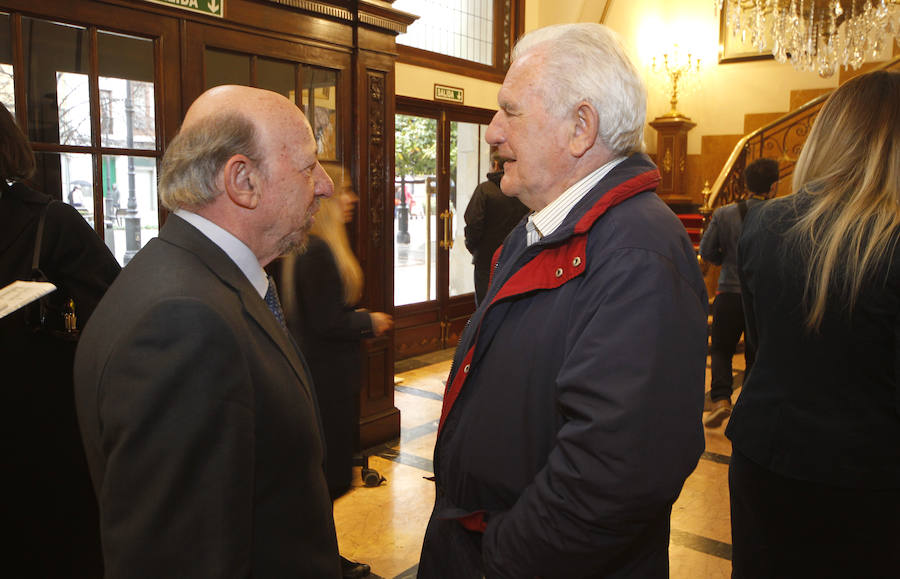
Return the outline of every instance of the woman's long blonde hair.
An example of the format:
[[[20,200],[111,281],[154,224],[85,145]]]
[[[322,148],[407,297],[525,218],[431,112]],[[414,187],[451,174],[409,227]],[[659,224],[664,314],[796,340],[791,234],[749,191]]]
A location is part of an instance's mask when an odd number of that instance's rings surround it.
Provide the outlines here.
[[[352,191],[352,184],[347,180],[343,179],[342,172],[326,165],[326,171],[334,182],[334,194],[330,197],[321,199],[319,210],[311,227],[310,232],[324,240],[329,247],[334,257],[342,281],[344,302],[348,307],[357,304],[362,296],[363,284],[363,274],[359,263],[350,245],[344,221],[344,216],[340,200],[341,193],[347,190]]]
[[[792,239],[803,249],[806,261],[804,302],[807,308],[807,327],[817,331],[821,326],[829,296],[841,298],[852,312],[864,282],[893,254],[900,225],[900,72],[878,71],[856,77],[838,88],[827,101],[815,122],[794,169],[793,188],[794,192],[805,191],[812,196],[811,206],[791,230]]]

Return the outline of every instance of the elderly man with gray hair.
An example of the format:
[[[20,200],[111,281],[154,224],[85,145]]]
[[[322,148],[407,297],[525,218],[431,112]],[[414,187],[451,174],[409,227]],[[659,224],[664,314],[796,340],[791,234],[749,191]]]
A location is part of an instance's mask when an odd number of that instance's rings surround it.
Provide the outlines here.
[[[461,337],[448,380],[434,454],[436,501],[423,544],[419,578],[508,577],[592,577],[649,579],[667,577],[671,507],[705,447],[701,422],[706,348],[707,294],[690,240],[680,222],[654,191],[661,177],[651,160],[641,152],[646,98],[643,83],[614,34],[600,24],[570,24],[531,31],[517,44],[486,139],[506,160],[501,191],[522,201],[533,212],[509,235],[499,253],[492,284]]]

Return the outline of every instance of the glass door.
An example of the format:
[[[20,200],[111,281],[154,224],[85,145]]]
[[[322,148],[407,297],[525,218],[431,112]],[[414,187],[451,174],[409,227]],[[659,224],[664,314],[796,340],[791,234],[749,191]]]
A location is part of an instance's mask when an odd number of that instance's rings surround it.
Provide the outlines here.
[[[489,149],[483,137],[493,112],[478,109],[450,108],[411,99],[398,98],[395,126],[394,251],[395,352],[398,359],[454,345],[474,305],[474,283],[472,258],[465,246],[463,214],[474,189],[484,180],[489,167]]]

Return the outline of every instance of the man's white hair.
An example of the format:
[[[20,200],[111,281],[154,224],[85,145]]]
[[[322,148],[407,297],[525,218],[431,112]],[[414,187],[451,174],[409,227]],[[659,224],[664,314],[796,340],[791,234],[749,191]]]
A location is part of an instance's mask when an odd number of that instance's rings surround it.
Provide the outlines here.
[[[602,24],[588,23],[575,23],[550,26],[534,30],[522,37],[513,50],[512,62],[539,48],[544,58],[543,99],[549,111],[560,119],[572,113],[577,103],[586,100],[595,107],[599,115],[599,139],[614,154],[621,155],[643,150],[643,135],[646,112],[646,89],[643,81],[625,51],[617,34]]]

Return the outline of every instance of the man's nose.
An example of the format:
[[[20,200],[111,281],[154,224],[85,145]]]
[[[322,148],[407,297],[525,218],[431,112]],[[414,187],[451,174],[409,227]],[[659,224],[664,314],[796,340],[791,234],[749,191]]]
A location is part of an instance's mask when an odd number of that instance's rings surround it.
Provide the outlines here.
[[[485,133],[485,141],[490,145],[495,145],[500,144],[503,140],[502,135],[502,131],[500,127],[501,122],[500,119],[501,111],[498,111],[493,117]]]
[[[329,197],[334,194],[334,183],[321,165],[317,164],[314,174],[316,184],[314,189],[315,195]]]

